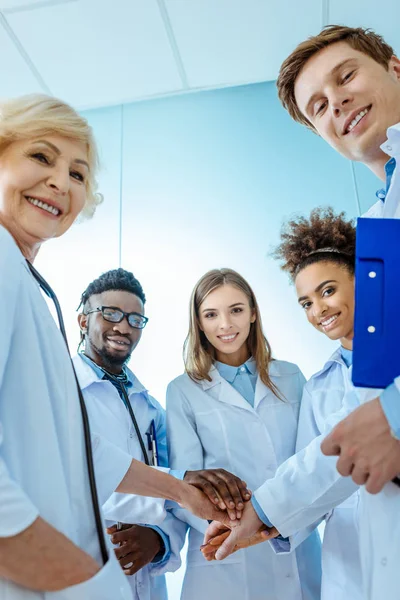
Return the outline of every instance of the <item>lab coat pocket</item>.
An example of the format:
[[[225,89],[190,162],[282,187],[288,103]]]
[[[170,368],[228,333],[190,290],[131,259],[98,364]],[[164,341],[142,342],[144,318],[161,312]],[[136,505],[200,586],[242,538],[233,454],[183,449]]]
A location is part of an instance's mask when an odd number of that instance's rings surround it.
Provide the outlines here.
[[[238,564],[242,562],[241,555],[237,552],[229,556],[225,559],[219,563],[218,561],[208,561],[204,558],[202,553],[199,548],[197,549],[189,549],[187,553],[187,567],[202,566],[211,566],[219,564]]]
[[[204,449],[205,461],[204,468],[224,467],[229,455],[229,447],[227,438],[226,423],[232,419],[232,408],[229,407],[230,410],[220,409],[215,409],[205,412],[200,412],[196,413],[196,421],[197,433]]]
[[[128,581],[114,555],[110,553],[108,561],[94,577],[80,584],[72,586],[60,591],[52,592],[47,592],[44,596],[45,600],[132,600],[132,592]]]

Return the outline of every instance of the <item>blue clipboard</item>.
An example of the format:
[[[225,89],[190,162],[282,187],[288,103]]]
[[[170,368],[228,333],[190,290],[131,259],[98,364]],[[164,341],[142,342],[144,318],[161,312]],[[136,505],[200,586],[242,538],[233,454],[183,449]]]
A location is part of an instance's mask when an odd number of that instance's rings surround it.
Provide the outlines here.
[[[386,388],[400,373],[400,219],[381,219],[359,218],[357,222],[356,239],[355,304],[355,330],[353,346],[353,362],[352,379],[355,387]]]

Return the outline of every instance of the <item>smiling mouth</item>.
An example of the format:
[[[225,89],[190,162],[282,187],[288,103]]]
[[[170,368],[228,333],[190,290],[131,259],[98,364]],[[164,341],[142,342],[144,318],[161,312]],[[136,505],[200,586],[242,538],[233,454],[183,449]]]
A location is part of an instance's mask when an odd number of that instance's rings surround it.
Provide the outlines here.
[[[368,113],[373,105],[369,105],[369,106],[359,112],[349,124],[346,128],[344,135],[346,135],[352,131],[359,123]]]
[[[116,340],[111,338],[107,338],[107,340],[111,346],[112,347],[119,350],[128,349],[130,348],[130,344],[131,343],[120,340]]]
[[[331,316],[320,321],[320,325],[324,330],[325,331],[329,331],[333,326],[337,320],[340,314],[341,313],[337,313],[337,314]]]
[[[230,343],[234,341],[239,334],[237,333],[233,334],[225,335],[216,336],[224,343]]]
[[[60,215],[61,211],[55,207],[41,200],[39,200],[33,197],[27,196],[25,196],[26,200],[32,205],[43,210],[44,211],[56,217]]]

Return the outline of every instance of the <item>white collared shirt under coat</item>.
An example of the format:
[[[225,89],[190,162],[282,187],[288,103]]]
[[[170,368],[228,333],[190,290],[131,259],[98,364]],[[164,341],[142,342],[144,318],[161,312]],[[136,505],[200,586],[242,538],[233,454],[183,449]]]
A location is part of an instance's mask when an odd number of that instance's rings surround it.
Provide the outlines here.
[[[132,495],[113,493],[103,505],[103,510],[108,526],[118,521],[134,524],[148,524],[157,525],[169,539],[170,547],[170,555],[168,560],[149,564],[128,578],[133,592],[134,600],[166,600],[168,596],[164,573],[177,570],[181,564],[180,551],[183,544],[186,530],[185,525],[164,508],[164,500]],[[143,454],[130,416],[114,385],[110,381],[100,379],[91,367],[78,355],[74,357],[74,365],[84,396],[91,424],[101,435],[136,459],[143,462]],[[134,375],[134,386],[126,389],[145,445],[147,441],[145,433],[149,430],[151,422],[154,418],[156,430],[160,437],[159,444],[165,447],[165,411]]]
[[[2,306],[0,316],[0,537],[12,537],[25,530],[40,516],[101,564],[88,478],[82,420],[76,383],[65,343],[51,315],[37,283],[31,274],[24,258],[10,234],[0,225],[0,294]],[[85,582],[57,592],[39,592],[20,587],[0,577],[0,600],[119,600],[132,599],[130,588],[112,552],[110,559],[96,576]],[[93,432],[92,438],[97,474],[102,483],[97,486],[100,498],[109,495],[122,479],[130,465],[130,457]]]
[[[399,586],[400,526],[400,488],[389,482],[379,494],[369,494],[362,487],[361,502],[360,531],[361,553],[363,569],[365,600],[396,599],[400,597]],[[396,166],[391,179],[391,183],[384,202],[378,200],[364,216],[376,218],[400,218],[400,122],[388,129],[386,142],[380,147],[386,155],[396,160]],[[358,389],[358,393],[362,404],[379,396],[381,390]],[[400,391],[400,376],[395,379],[396,386]],[[392,291],[397,294],[397,289]]]
[[[213,367],[210,372],[211,381],[203,380],[197,383],[184,374],[170,383],[167,392],[167,426],[170,466],[177,469],[224,468],[245,480],[250,489],[255,489],[263,482],[274,475],[278,466],[294,453],[300,403],[305,379],[297,366],[283,361],[273,361],[270,366],[270,377],[286,400],[279,399],[257,378],[253,408]],[[318,535],[315,531],[295,552],[278,557],[267,542],[236,553],[219,563],[205,561],[199,549],[203,540],[204,522],[200,527],[190,529],[186,571],[181,598],[185,600],[216,600],[223,597],[232,600],[319,600],[320,582],[320,543]]]

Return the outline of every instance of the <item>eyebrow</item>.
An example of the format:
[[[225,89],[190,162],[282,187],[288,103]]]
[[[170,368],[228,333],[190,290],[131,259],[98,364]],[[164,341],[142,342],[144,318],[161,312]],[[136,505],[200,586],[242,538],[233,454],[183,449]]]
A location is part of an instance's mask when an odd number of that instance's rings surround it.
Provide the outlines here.
[[[335,280],[326,280],[321,283],[315,288],[314,292],[317,293],[326,285],[329,283],[337,283],[337,281]],[[308,298],[308,296],[303,296],[298,299],[298,303],[300,303]]]
[[[229,306],[228,308],[233,308],[237,306],[242,306],[246,305],[242,302],[238,302]],[[203,314],[205,312],[212,311],[212,310],[216,311],[218,309],[212,308],[206,308],[202,310]]]
[[[46,140],[37,140],[33,143],[40,144],[38,143],[43,144],[47,146],[55,152],[58,156],[62,154],[58,147]],[[84,166],[89,170],[90,170],[89,165],[86,160],[79,159],[77,158],[73,160],[74,163],[83,165]]]
[[[333,67],[329,74],[330,76],[334,76],[335,75],[345,66],[349,63],[356,61],[356,59],[354,58],[350,58],[342,61]],[[315,92],[311,97],[308,102],[305,109],[306,114],[310,115],[310,109],[311,107],[314,103],[316,99],[320,96],[320,92]]]

